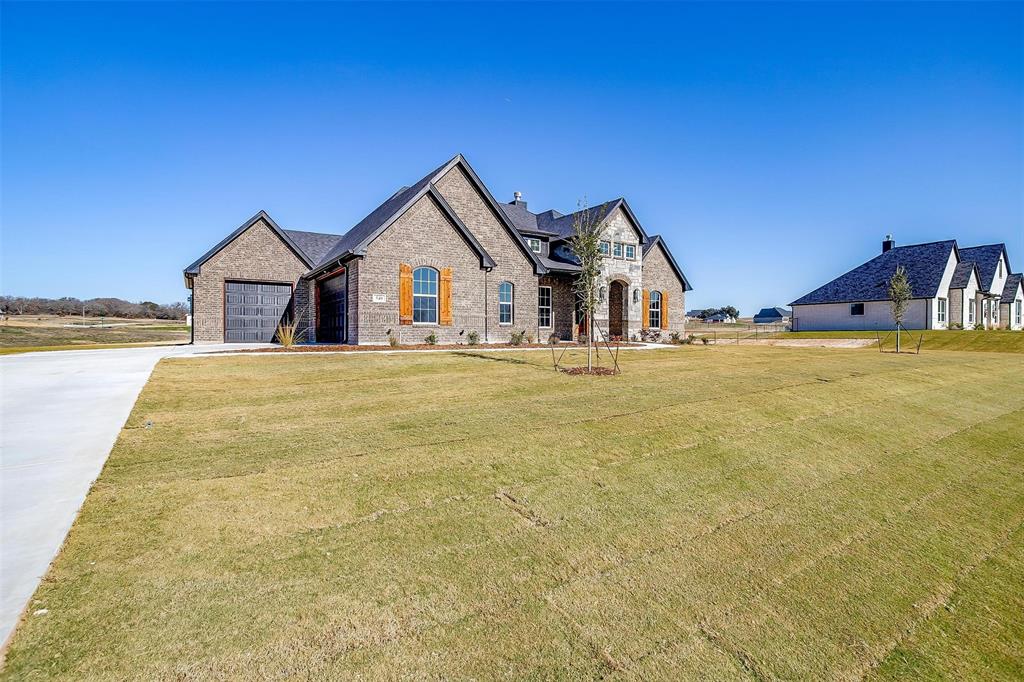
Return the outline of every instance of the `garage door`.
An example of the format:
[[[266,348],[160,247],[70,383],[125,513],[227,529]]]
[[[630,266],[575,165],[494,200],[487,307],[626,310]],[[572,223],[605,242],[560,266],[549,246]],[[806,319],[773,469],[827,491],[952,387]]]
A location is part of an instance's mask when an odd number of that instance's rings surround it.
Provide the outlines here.
[[[291,285],[286,284],[251,282],[227,282],[225,286],[226,303],[225,308],[225,342],[269,342],[273,340],[277,327],[288,308],[292,292]]]

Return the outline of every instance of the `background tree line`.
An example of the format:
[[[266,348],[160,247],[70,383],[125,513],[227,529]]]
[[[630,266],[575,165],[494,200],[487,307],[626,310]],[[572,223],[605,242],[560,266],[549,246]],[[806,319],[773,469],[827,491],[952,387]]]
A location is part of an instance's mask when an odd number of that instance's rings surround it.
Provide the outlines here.
[[[159,304],[149,301],[135,303],[116,298],[97,298],[85,300],[69,297],[54,299],[35,297],[0,296],[0,308],[7,315],[36,315],[81,316],[84,312],[86,316],[99,317],[184,320],[188,311],[187,303],[182,302]]]
[[[720,313],[735,318],[739,318],[739,310],[731,305],[719,308],[707,308],[702,310],[699,315],[699,319],[705,319],[709,317]]]

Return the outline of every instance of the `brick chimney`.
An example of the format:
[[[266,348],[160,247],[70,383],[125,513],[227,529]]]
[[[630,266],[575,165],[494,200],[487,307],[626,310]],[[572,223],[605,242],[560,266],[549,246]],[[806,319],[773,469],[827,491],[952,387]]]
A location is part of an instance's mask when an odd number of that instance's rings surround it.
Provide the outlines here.
[[[895,242],[891,234],[887,234],[882,242],[882,253],[885,253],[895,247]]]

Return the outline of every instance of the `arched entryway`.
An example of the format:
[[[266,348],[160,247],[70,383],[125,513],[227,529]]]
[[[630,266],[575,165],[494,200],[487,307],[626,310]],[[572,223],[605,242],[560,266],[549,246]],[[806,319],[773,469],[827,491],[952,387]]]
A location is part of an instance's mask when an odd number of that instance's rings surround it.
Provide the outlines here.
[[[619,280],[615,280],[610,283],[608,291],[609,317],[609,333],[611,337],[628,338],[628,323],[627,318],[628,304],[627,300],[628,286]]]

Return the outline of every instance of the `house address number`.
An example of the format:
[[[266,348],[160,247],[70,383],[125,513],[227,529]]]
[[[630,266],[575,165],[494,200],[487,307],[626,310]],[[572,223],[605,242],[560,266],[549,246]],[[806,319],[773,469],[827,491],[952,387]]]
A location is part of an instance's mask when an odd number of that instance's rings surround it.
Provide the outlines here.
[[[372,294],[372,303],[387,303],[387,294]]]

